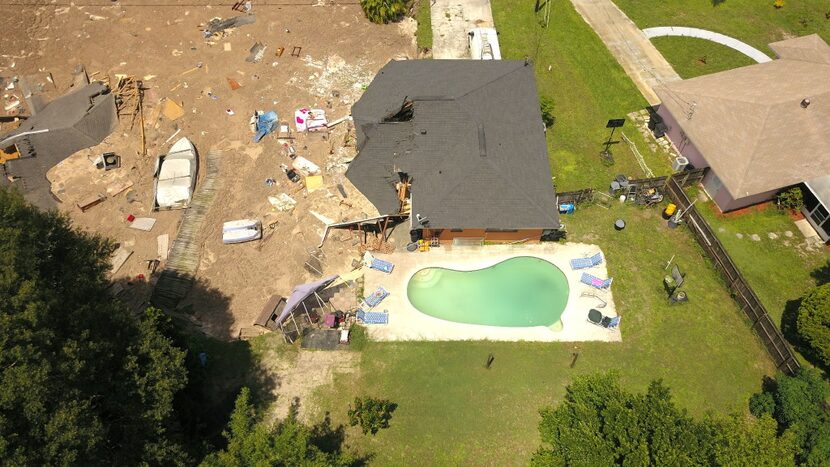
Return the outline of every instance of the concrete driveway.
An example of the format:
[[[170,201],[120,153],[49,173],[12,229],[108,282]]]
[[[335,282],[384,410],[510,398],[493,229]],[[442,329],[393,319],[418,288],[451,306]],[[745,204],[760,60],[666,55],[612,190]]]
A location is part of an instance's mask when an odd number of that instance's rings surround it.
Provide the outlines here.
[[[649,103],[653,105],[661,102],[652,89],[661,84],[682,79],[638,27],[610,0],[571,0],[573,5],[586,22],[590,25],[624,69]]]
[[[490,4],[490,0],[431,0],[431,18],[433,34],[433,46],[432,53],[434,59],[470,59],[467,31],[477,27],[494,27]]]

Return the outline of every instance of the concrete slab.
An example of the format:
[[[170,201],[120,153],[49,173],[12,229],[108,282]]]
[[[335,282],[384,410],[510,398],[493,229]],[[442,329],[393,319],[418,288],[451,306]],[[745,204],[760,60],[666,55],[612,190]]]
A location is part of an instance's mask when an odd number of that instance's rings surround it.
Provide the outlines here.
[[[805,219],[801,219],[794,222],[794,223],[805,239],[811,240],[820,238],[818,234],[810,223]]]
[[[433,46],[432,53],[434,59],[470,59],[467,34],[471,29],[479,27],[494,27],[491,9],[489,0],[435,0],[431,5],[431,19],[433,34]]]
[[[679,76],[641,30],[610,0],[571,0],[573,5],[587,23],[592,27],[650,104],[658,104],[660,100],[652,89],[661,84],[681,80]]]
[[[387,255],[375,255],[396,265],[391,275],[370,269],[365,271],[364,291],[367,295],[380,286],[386,288],[391,294],[374,309],[378,311],[389,310],[389,325],[367,325],[370,337],[374,340],[387,341],[410,340],[483,340],[506,341],[599,341],[618,342],[622,340],[620,329],[609,330],[587,322],[587,311],[601,304],[595,297],[581,297],[582,292],[590,292],[601,296],[608,306],[599,309],[607,316],[617,316],[611,291],[600,291],[579,282],[582,272],[588,272],[598,277],[607,278],[606,262],[594,268],[577,271],[570,270],[569,259],[589,256],[599,251],[599,246],[575,243],[555,244],[545,243],[533,245],[497,245],[477,247],[447,247],[434,248],[427,252],[397,252]],[[515,256],[533,256],[549,261],[562,270],[568,280],[570,292],[565,310],[561,317],[562,328],[541,326],[535,327],[504,327],[464,324],[438,319],[420,312],[407,299],[407,288],[410,278],[417,272],[426,267],[442,267],[460,270],[475,270],[490,266]]]

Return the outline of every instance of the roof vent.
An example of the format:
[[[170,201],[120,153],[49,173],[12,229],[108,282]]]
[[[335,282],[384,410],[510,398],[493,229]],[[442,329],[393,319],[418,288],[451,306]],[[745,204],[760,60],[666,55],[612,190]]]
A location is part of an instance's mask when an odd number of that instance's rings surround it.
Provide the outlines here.
[[[802,100],[800,104],[802,108],[807,109],[809,106],[811,102],[810,101],[808,98],[806,98]]]

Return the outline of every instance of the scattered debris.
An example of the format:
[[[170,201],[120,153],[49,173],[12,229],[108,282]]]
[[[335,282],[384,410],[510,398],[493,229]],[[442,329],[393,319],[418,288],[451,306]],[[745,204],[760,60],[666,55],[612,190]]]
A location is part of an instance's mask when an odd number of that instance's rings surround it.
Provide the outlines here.
[[[301,54],[302,47],[298,46],[294,46],[292,49],[291,56],[298,57],[300,57],[300,52]],[[287,30],[286,30],[287,32],[289,31]]]
[[[326,225],[333,224],[334,224],[334,220],[331,219],[315,211],[311,210],[308,212],[311,214],[321,222]]]
[[[144,218],[135,218],[129,226],[131,228],[144,231],[151,231],[157,220],[153,218],[142,217]]]
[[[250,123],[251,128],[255,133],[252,139],[253,143],[258,143],[265,136],[271,133],[276,129],[279,122],[279,118],[277,113],[273,111],[265,112],[258,109],[251,118]]]
[[[112,197],[118,195],[133,186],[133,182],[128,180],[108,186],[106,191],[108,196]]]
[[[216,34],[225,32],[225,30],[230,29],[249,24],[253,24],[256,20],[255,15],[252,14],[246,15],[234,17],[223,20],[220,18],[212,18],[207,24],[203,33],[205,40]]]
[[[101,203],[106,199],[106,195],[102,194],[98,194],[85,198],[81,200],[77,203],[77,207],[83,212],[85,212],[95,206]]]
[[[131,255],[132,255],[133,251],[127,249],[122,245],[115,251],[111,258],[110,264],[111,264],[110,274],[113,275],[124,265]]]
[[[255,63],[259,63],[262,59],[264,55],[267,46],[257,41],[249,50],[250,54],[246,59],[247,62]]]
[[[278,210],[284,212],[292,211],[298,202],[285,193],[281,193],[276,196],[268,196],[268,200],[271,205]]]
[[[320,172],[320,167],[300,155],[293,160],[292,167],[306,176],[316,174]]]
[[[753,241],[757,241],[756,242],[761,240],[760,236],[756,234],[753,234],[749,236]]]
[[[309,193],[323,188],[323,177],[320,175],[316,175],[314,176],[309,176],[305,178],[305,184],[307,192]]]
[[[315,131],[323,131],[327,129],[327,122],[324,109],[314,109],[302,108],[295,111],[295,123],[297,131],[301,132],[306,131],[312,132]]]
[[[169,234],[163,234],[158,236],[157,237],[157,253],[158,257],[162,260],[167,260],[168,256],[169,248]]]
[[[185,113],[183,108],[183,104],[181,105],[169,98],[166,98],[164,102],[162,109],[162,113],[168,120],[174,121],[182,117]]]
[[[231,90],[236,90],[242,87],[242,85],[236,80],[232,78],[226,78]]]

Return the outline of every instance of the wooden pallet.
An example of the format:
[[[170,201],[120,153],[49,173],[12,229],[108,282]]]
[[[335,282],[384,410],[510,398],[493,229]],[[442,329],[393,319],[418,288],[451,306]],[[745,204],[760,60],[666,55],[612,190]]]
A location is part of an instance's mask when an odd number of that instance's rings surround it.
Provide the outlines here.
[[[151,303],[167,311],[174,311],[179,303],[191,289],[200,260],[200,249],[201,241],[198,237],[205,217],[211,207],[218,188],[219,161],[222,152],[212,149],[206,157],[206,176],[192,199],[190,207],[185,212],[166,264],[153,291],[151,298]]]

